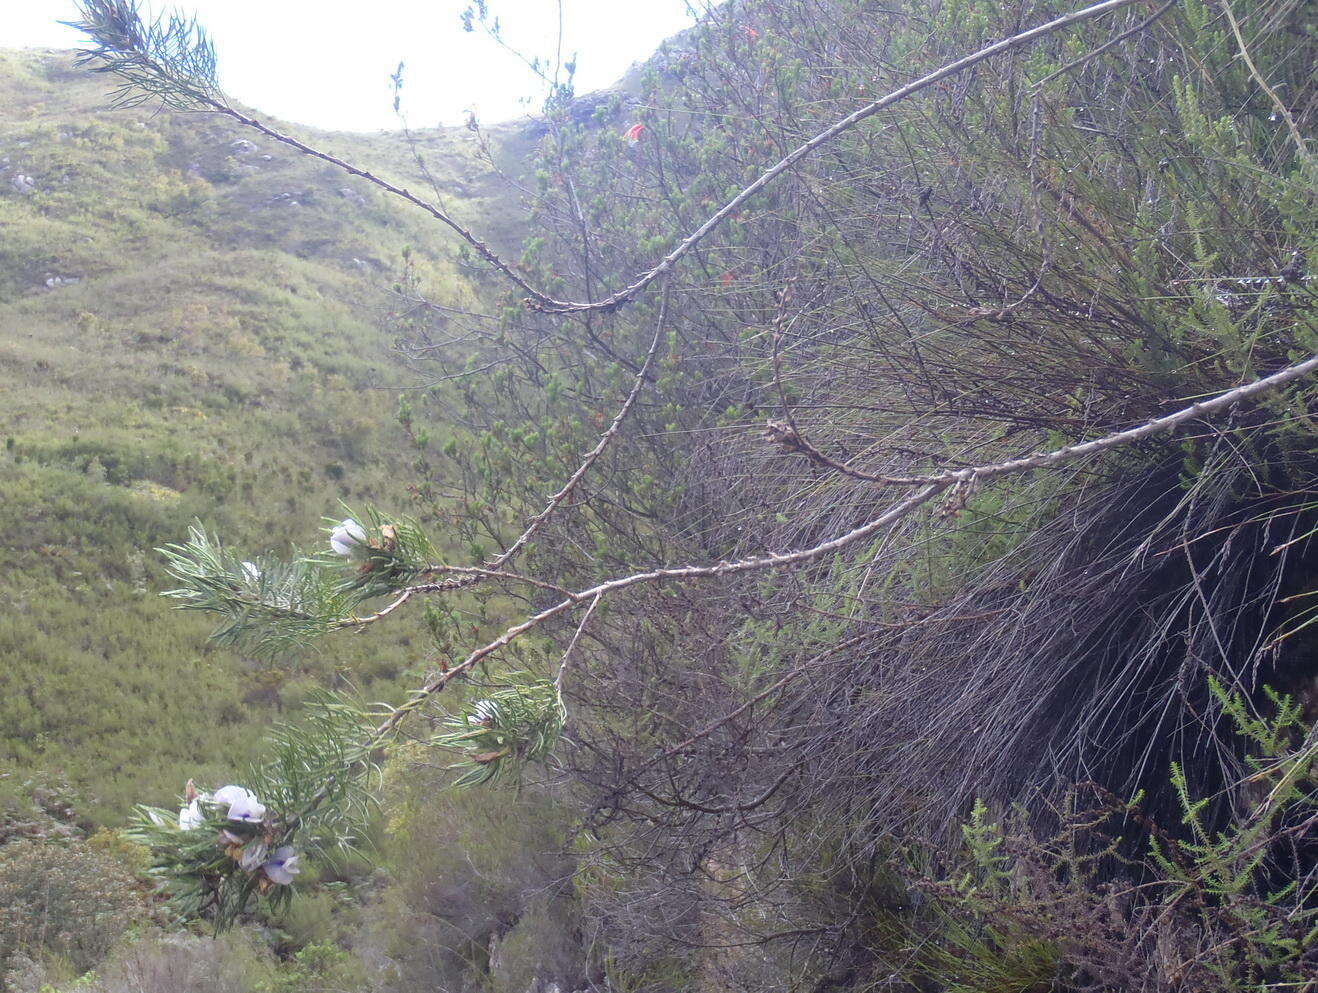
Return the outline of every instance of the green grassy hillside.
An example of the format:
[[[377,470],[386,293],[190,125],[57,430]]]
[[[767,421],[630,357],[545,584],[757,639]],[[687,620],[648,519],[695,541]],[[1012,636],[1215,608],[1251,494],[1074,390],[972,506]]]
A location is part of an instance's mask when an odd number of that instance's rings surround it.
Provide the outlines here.
[[[407,244],[432,246],[413,256],[416,267],[458,301],[468,290],[418,218],[377,196],[370,186],[215,117],[111,109],[103,81],[75,68],[67,52],[0,52],[0,463],[0,773],[13,785],[37,774],[64,774],[111,820],[133,802],[167,800],[190,775],[219,782],[242,765],[269,719],[313,685],[346,676],[373,693],[387,692],[410,658],[397,644],[341,638],[319,655],[274,668],[203,644],[204,622],[172,610],[156,595],[167,580],[149,549],[182,537],[194,517],[216,526],[248,551],[319,542],[319,520],[343,499],[401,503],[404,454],[394,422],[398,386],[415,385],[378,326],[393,271]],[[427,132],[417,139],[449,208],[478,212],[496,189],[466,133]],[[401,137],[299,134],[413,184],[411,151]]]

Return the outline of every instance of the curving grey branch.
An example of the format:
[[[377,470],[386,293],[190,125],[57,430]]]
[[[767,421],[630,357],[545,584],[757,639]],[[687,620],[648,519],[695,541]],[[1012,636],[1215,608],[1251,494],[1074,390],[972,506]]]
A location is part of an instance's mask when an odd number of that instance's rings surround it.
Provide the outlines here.
[[[1300,363],[1140,425],[1090,441],[1016,459],[907,480],[921,486],[869,522],[826,541],[791,552],[765,554],[701,565],[652,569],[618,577],[575,592],[568,592],[561,601],[507,628],[501,635],[476,649],[414,690],[404,703],[388,712],[365,743],[363,755],[384,744],[405,718],[446,687],[449,682],[529,632],[585,603],[592,613],[604,597],[630,587],[665,580],[691,580],[789,568],[820,559],[877,534],[946,491],[984,479],[1057,466],[1136,442],[1162,432],[1171,431],[1189,422],[1225,412],[1239,404],[1318,372],[1318,354]],[[288,821],[291,831],[308,813],[331,795],[338,781],[333,776],[302,813]]]
[[[557,299],[532,286],[524,276],[442,208],[393,183],[271,127],[231,107],[214,84],[214,58],[207,39],[194,22],[181,22],[180,33],[168,34],[174,20],[143,27],[135,0],[78,0],[83,19],[70,25],[88,34],[97,46],[84,52],[78,64],[99,63],[95,71],[115,73],[126,82],[120,94],[131,94],[134,89],[159,97],[168,104],[219,113],[303,153],[326,162],[424,210],[452,230],[482,258],[526,294],[525,304],[544,313],[616,312],[665,275],[747,201],[803,159],[876,113],[994,56],[1028,44],[1056,32],[1134,4],[1139,0],[1103,0],[979,49],[893,91],[847,115],[783,157],[711,215],[664,258],[624,288],[598,301],[567,301]],[[205,76],[190,79],[187,71],[191,54],[186,43],[196,32],[198,58],[208,66]],[[152,36],[163,30],[173,42],[168,45],[151,45]],[[120,96],[120,103],[136,98]]]

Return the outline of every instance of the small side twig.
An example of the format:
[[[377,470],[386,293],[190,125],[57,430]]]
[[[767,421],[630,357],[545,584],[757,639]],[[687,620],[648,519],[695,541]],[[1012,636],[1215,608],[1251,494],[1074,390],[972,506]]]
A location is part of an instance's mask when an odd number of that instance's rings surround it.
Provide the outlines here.
[[[554,683],[556,691],[561,694],[564,679],[573,653],[588,623],[601,600],[602,594],[597,594],[583,615],[570,641],[563,654]]]
[[[1221,8],[1236,41],[1240,55],[1251,75],[1273,104],[1286,123],[1290,135],[1304,161],[1312,165],[1312,154],[1289,109],[1263,77],[1253,61],[1236,18],[1228,0],[1222,0]]]
[[[1056,78],[1081,67],[1127,39],[1144,31],[1165,15],[1180,0],[1166,0],[1166,2],[1147,18],[1126,31],[1119,34],[1105,43],[1049,74],[1033,84],[1032,92],[1037,94],[1044,85]]]

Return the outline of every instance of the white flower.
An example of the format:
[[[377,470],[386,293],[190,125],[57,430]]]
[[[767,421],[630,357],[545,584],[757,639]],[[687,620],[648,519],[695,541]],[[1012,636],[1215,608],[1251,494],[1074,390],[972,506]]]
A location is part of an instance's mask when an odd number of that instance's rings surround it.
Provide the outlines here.
[[[253,583],[259,582],[261,575],[260,569],[252,561],[243,561],[241,565],[243,572],[248,579]]]
[[[367,538],[365,532],[359,523],[352,519],[345,519],[332,530],[329,541],[332,549],[336,554],[345,557],[352,557],[358,554],[366,542]]]
[[[240,786],[228,785],[214,793],[213,802],[220,805],[228,804],[227,818],[230,820],[251,823],[261,822],[267,808],[260,803],[255,794]]]
[[[248,843],[241,851],[238,860],[240,868],[249,872],[253,871],[259,867],[265,862],[268,851],[266,843],[258,838]]]
[[[204,822],[205,816],[201,808],[201,801],[199,797],[195,797],[185,806],[179,809],[178,826],[180,830],[191,830],[201,826]]]
[[[467,722],[474,726],[490,726],[498,716],[498,706],[491,700],[479,700],[474,706],[472,714],[467,717]]]
[[[293,881],[294,876],[300,872],[300,858],[291,846],[282,846],[274,851],[269,860],[265,862],[262,868],[265,874],[273,883],[281,885],[290,885]]]

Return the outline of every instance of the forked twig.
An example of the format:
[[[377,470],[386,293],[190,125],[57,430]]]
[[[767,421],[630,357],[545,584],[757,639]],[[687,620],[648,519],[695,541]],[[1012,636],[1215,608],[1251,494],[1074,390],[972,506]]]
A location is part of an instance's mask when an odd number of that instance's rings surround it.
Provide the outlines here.
[[[493,640],[471,651],[462,661],[439,673],[413,691],[405,702],[389,712],[366,741],[363,751],[369,753],[384,743],[406,717],[447,686],[450,681],[529,632],[587,602],[592,611],[605,596],[637,585],[671,579],[682,580],[713,578],[793,567],[823,558],[877,534],[951,488],[978,480],[1055,466],[1132,443],[1202,417],[1228,410],[1237,404],[1318,371],[1318,355],[1303,362],[1141,425],[1090,442],[1065,446],[1047,453],[925,477],[912,477],[921,487],[869,522],[816,545],[786,553],[769,553],[705,565],[659,568],[618,577],[567,595],[563,600],[511,626]],[[289,821],[290,830],[331,794],[337,779],[332,776],[301,813]]]

